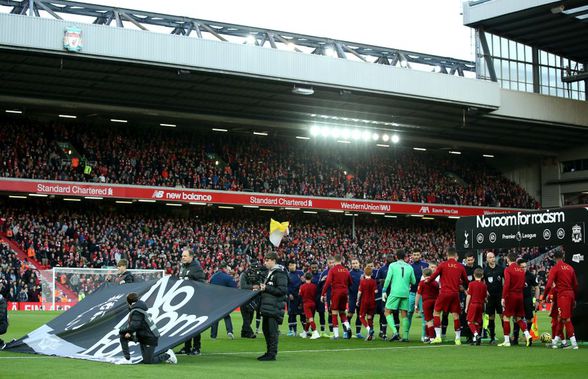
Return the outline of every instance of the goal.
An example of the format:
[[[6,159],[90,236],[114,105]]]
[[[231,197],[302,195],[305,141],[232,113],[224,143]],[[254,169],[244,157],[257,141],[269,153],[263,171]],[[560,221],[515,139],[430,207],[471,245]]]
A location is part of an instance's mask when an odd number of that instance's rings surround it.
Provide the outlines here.
[[[90,294],[104,283],[116,283],[117,275],[117,268],[103,268],[99,269],[89,268],[77,268],[55,267],[50,270],[41,270],[42,298],[41,302],[54,310],[60,309],[71,306],[80,301],[86,296]],[[127,271],[133,274],[136,282],[145,281],[162,278],[164,275],[165,270],[129,269]]]

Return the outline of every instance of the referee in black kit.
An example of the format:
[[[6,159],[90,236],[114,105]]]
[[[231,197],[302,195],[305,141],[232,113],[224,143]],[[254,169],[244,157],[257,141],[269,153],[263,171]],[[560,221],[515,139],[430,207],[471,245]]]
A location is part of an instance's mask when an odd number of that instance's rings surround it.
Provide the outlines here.
[[[504,275],[504,267],[497,264],[495,254],[492,252],[488,252],[486,256],[486,264],[484,268],[484,277],[487,287],[489,295],[486,305],[485,312],[489,317],[488,329],[490,334],[490,344],[496,344],[496,327],[495,314],[498,314],[499,325],[503,325],[502,320],[502,312],[503,312],[501,303]]]

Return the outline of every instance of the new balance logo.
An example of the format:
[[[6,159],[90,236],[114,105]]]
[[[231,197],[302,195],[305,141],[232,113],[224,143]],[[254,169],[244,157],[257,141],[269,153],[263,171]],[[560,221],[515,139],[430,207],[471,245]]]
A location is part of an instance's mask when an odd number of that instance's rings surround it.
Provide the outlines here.
[[[160,190],[155,190],[152,196],[154,198],[160,199],[163,198],[164,194],[164,191]]]

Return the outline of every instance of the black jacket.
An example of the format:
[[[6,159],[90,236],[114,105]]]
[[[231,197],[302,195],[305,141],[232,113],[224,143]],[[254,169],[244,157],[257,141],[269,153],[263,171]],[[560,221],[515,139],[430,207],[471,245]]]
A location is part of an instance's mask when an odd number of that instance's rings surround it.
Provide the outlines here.
[[[265,290],[261,292],[260,309],[261,315],[267,317],[273,317],[278,319],[280,323],[283,320],[288,290],[288,276],[282,265],[276,265],[273,269],[269,271],[268,275],[264,283],[266,286]]]
[[[201,282],[205,282],[205,276],[202,268],[199,262],[195,258],[190,264],[186,265],[182,264],[179,275],[179,279],[187,279]]]
[[[148,320],[143,312],[147,312],[148,307],[145,302],[139,300],[131,306],[128,319],[128,322],[126,326],[120,329],[120,333],[123,334],[128,333],[136,335],[138,342],[150,345],[157,345],[159,334],[158,332],[154,332],[150,326]]]
[[[133,283],[134,281],[134,277],[130,272],[126,271],[121,274],[119,274],[117,280],[119,284],[124,284]]]
[[[0,296],[0,335],[6,333],[8,326],[7,303],[5,299],[1,294]]]

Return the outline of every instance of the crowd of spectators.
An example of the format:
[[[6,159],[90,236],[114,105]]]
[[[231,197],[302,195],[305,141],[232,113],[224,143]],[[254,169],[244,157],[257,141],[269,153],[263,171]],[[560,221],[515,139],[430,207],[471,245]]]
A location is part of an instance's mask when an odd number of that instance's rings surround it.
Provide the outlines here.
[[[0,294],[9,301],[14,302],[38,302],[41,295],[41,288],[39,279],[37,274],[26,262],[22,262],[18,258],[15,252],[11,250],[8,244],[4,241],[0,240]]]
[[[369,148],[360,143],[347,145],[326,142],[319,139],[303,141],[287,137],[261,137],[231,133],[205,133],[196,129],[144,128],[128,126],[95,126],[24,121],[19,122],[3,120],[0,130],[0,176],[7,177],[79,181],[270,193],[464,205],[527,208],[537,208],[538,204],[523,188],[506,178],[480,158],[450,155],[445,153],[423,152],[400,148],[393,149]]]

